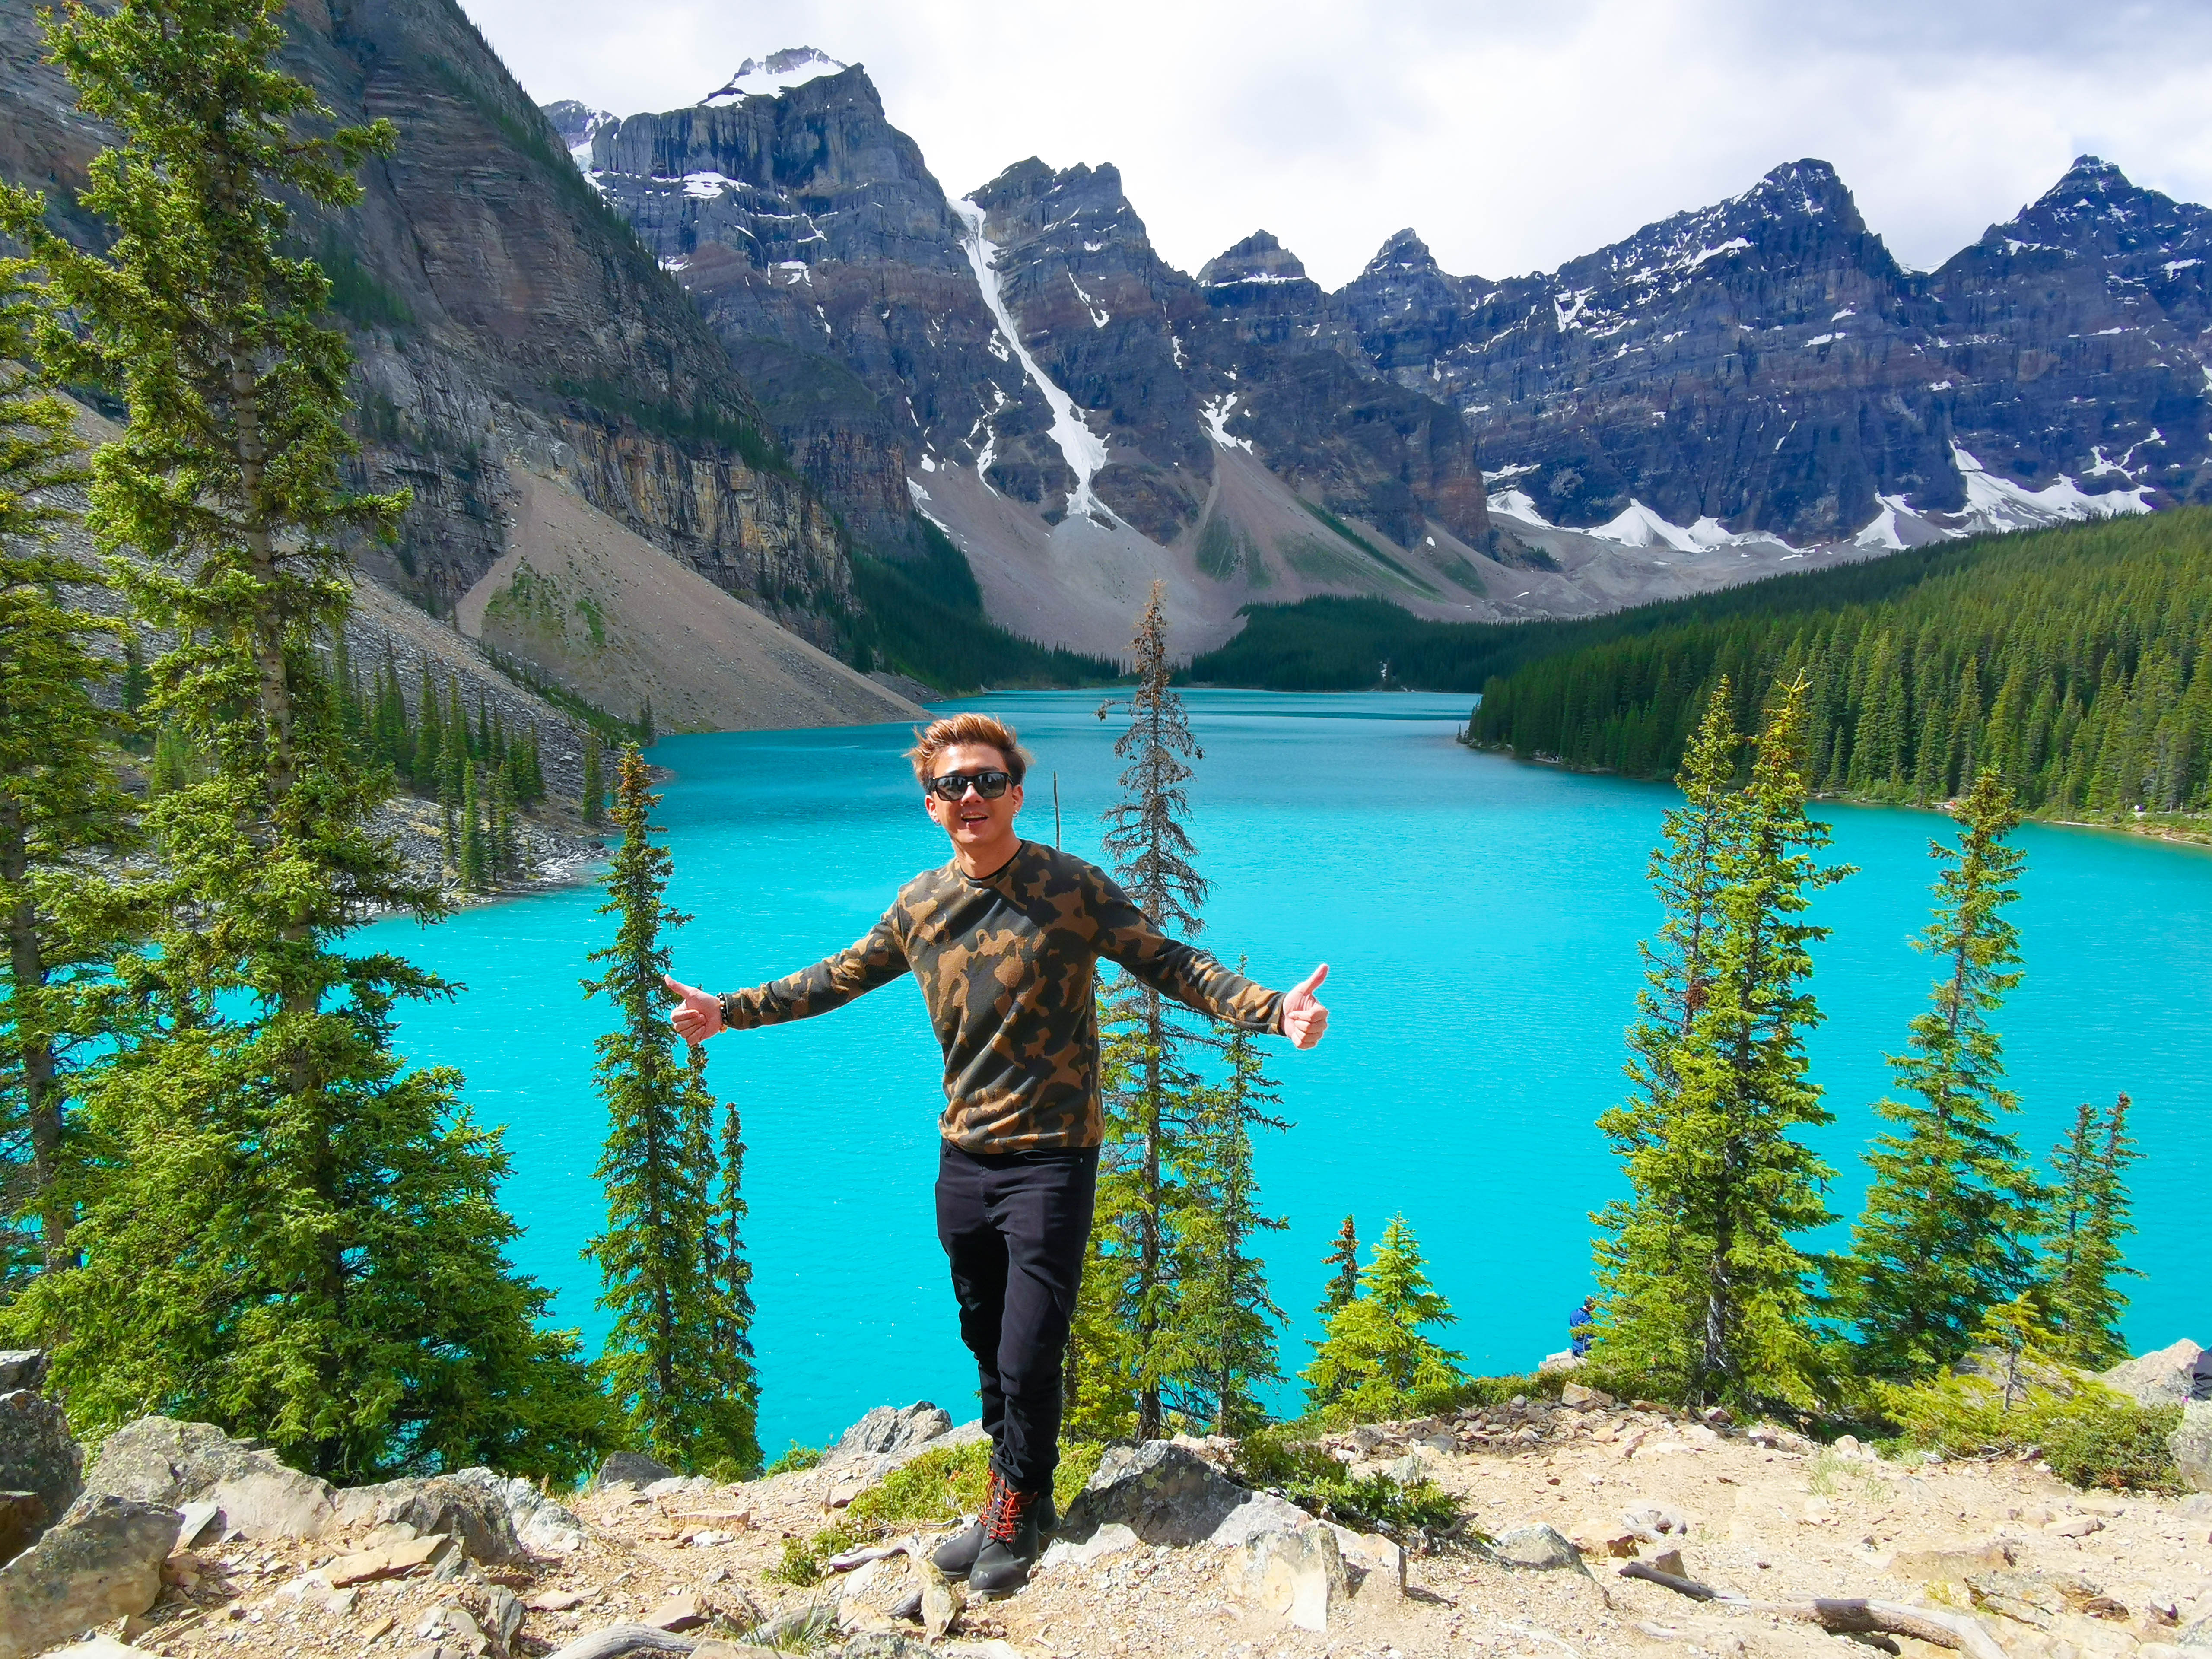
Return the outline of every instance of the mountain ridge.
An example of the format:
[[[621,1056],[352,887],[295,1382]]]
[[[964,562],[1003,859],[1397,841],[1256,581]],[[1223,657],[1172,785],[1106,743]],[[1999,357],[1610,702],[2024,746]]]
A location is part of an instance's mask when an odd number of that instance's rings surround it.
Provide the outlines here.
[[[578,128],[588,178],[685,285],[757,383],[805,385],[836,409],[837,465],[823,464],[822,418],[781,393],[764,410],[805,472],[853,519],[864,481],[879,531],[896,526],[897,484],[974,564],[994,618],[1056,643],[1112,650],[1141,580],[1167,579],[1193,650],[1229,636],[1242,605],[1328,593],[1384,597],[1437,619],[1582,614],[1964,534],[2145,510],[2211,494],[2203,348],[2203,210],[2136,189],[2112,166],[2085,157],[2041,198],[1930,273],[1906,270],[1864,219],[1835,167],[1814,157],[1781,164],[1726,201],[1668,216],[1553,270],[1494,280],[1445,272],[1413,227],[1395,233],[1351,283],[1327,291],[1274,234],[1256,229],[1188,275],[1158,256],[1111,162],[1055,169],[1033,155],[963,196],[941,185],[858,65],[736,106],[745,143],[697,136],[732,112],[702,106]]]

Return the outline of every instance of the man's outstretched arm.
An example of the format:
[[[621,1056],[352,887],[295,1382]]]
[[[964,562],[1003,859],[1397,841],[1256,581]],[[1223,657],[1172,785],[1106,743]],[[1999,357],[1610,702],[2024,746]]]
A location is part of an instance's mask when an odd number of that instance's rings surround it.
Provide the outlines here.
[[[888,914],[865,939],[807,969],[750,989],[717,995],[664,976],[668,989],[681,1000],[671,1019],[678,1035],[688,1042],[699,1043],[726,1029],[745,1029],[823,1014],[871,990],[896,980],[910,970],[907,958]]]
[[[1093,913],[1099,927],[1097,950],[1156,989],[1212,1017],[1249,1030],[1281,1032],[1298,1048],[1310,1048],[1318,1042],[1327,1029],[1328,1012],[1315,993],[1329,971],[1323,963],[1289,994],[1278,994],[1227,969],[1206,951],[1162,933],[1119,887],[1107,880],[1093,897]]]

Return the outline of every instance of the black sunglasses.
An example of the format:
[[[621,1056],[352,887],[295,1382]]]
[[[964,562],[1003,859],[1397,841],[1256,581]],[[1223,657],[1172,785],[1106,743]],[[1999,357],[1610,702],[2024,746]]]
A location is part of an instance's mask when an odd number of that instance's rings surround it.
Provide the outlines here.
[[[945,801],[957,802],[963,798],[971,784],[981,798],[994,800],[1003,796],[1012,781],[1010,774],[1000,769],[988,769],[971,774],[951,772],[928,780],[929,790]]]

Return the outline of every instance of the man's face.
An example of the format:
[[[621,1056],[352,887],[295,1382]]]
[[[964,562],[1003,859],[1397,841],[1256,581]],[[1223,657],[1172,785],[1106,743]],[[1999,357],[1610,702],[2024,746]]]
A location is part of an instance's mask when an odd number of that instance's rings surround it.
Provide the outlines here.
[[[929,815],[945,830],[956,848],[982,848],[1012,838],[1013,820],[1023,802],[1022,787],[1011,783],[1004,794],[994,799],[986,799],[971,786],[957,801],[946,801],[933,791],[926,792],[925,803]],[[988,770],[1007,771],[1006,758],[996,748],[983,744],[955,744],[940,752],[928,768],[932,777],[957,772],[972,775]]]

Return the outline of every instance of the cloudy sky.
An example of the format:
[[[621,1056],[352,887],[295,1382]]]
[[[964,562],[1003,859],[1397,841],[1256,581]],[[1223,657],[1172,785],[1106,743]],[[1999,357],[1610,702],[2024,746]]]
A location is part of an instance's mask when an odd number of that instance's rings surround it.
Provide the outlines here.
[[[1835,163],[1869,222],[1905,264],[1929,268],[2048,187],[2077,153],[2100,154],[2142,185],[2212,203],[2212,2],[2191,0],[1122,0],[1112,6],[1017,0],[462,0],[533,96],[574,97],[623,113],[694,103],[750,55],[802,44],[867,67],[893,123],[917,138],[935,175],[957,196],[1033,153],[1055,167],[1113,161],[1163,255],[1188,270],[1255,227],[1273,230],[1330,287],[1352,276],[1390,232],[1412,224],[1449,270],[1497,276],[1552,266],[1670,213],[1735,194],[1778,162],[1813,155]]]

